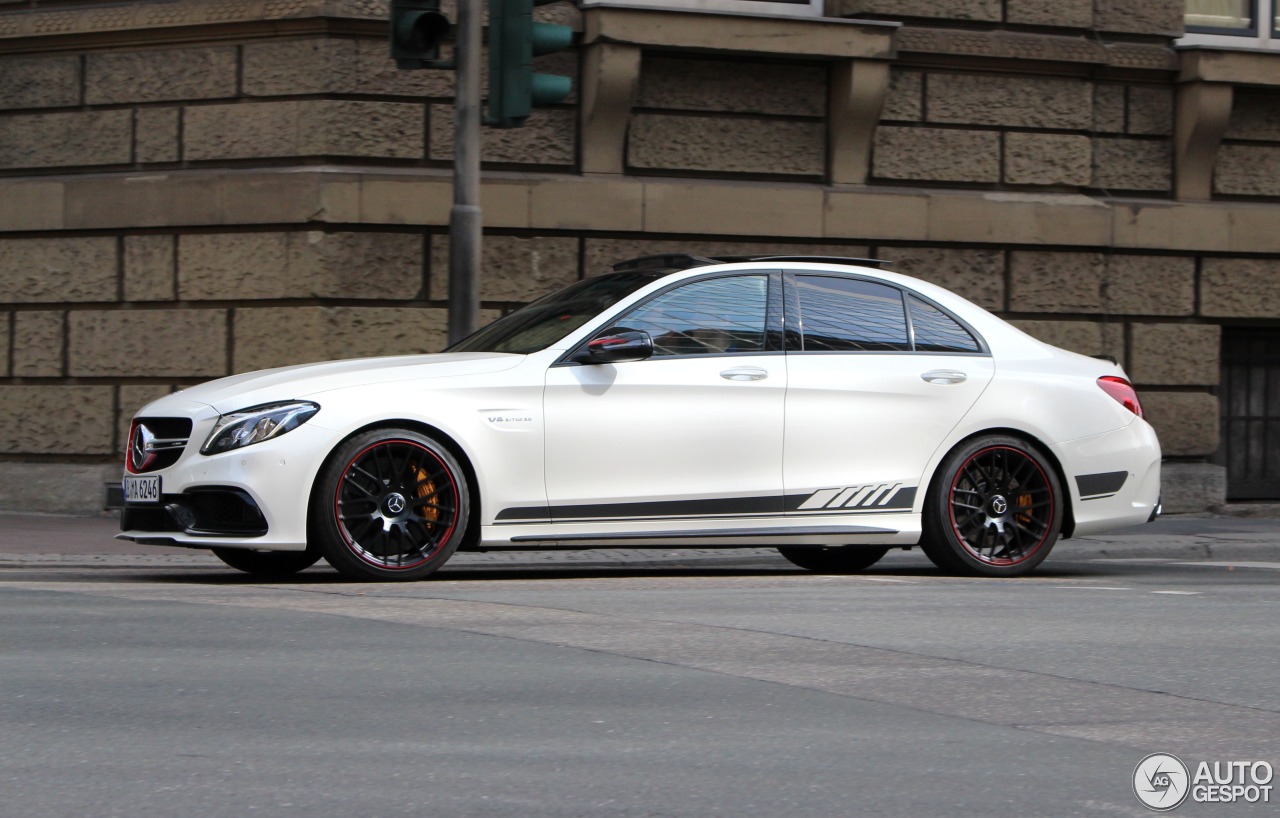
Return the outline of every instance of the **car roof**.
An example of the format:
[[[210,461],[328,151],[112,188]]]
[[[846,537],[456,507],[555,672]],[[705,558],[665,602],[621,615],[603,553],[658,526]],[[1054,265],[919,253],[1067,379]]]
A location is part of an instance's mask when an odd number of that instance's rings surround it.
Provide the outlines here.
[[[645,270],[679,272],[698,267],[723,264],[769,262],[786,262],[828,264],[877,268],[892,262],[880,259],[810,255],[777,255],[705,256],[677,253],[642,256],[616,263],[611,267],[614,272]]]

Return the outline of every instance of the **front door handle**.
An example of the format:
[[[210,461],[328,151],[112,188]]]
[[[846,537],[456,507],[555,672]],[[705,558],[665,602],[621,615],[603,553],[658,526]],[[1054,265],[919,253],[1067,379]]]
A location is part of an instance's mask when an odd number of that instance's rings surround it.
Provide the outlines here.
[[[966,373],[954,370],[933,370],[921,373],[921,378],[928,383],[939,384],[954,384],[964,382],[967,378]]]
[[[764,369],[753,367],[737,367],[729,369],[720,372],[720,376],[728,380],[739,381],[751,381],[762,380],[768,377],[768,372]]]

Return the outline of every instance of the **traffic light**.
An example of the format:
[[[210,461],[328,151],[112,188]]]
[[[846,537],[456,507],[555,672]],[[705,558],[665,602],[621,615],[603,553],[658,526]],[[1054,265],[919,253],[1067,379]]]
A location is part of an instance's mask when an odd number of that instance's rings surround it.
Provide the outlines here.
[[[454,62],[440,59],[441,43],[451,30],[451,23],[440,10],[440,0],[392,0],[390,8],[390,52],[399,69],[454,68]]]
[[[532,57],[564,50],[572,45],[573,29],[567,26],[534,22],[532,18],[533,8],[556,0],[489,0],[489,96],[484,124],[501,128],[521,127],[531,112],[532,107],[550,105],[565,99],[572,90],[572,78],[563,76],[534,73]]]

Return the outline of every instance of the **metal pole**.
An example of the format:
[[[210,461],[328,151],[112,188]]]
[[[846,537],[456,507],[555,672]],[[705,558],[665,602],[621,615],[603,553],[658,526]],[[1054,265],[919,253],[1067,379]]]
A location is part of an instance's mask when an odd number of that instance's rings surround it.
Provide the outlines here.
[[[480,86],[481,25],[480,0],[459,0],[457,5],[456,74],[453,203],[450,216],[450,252],[448,338],[450,345],[475,332],[479,311],[479,281],[482,223],[480,203],[480,129],[481,125]]]

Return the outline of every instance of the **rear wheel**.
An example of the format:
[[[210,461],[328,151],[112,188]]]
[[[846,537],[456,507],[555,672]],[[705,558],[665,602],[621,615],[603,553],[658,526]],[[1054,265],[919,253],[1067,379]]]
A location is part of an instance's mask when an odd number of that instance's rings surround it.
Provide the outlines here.
[[[464,538],[468,517],[468,487],[463,470],[450,452],[434,440],[418,432],[401,429],[379,429],[359,435],[342,444],[321,471],[311,508],[311,526],[319,551],[332,566],[347,577],[363,581],[416,580],[433,573],[452,555]]]
[[[292,575],[309,567],[319,560],[320,554],[314,550],[298,551],[264,551],[245,549],[219,547],[211,549],[212,553],[229,566],[249,574],[266,577]]]
[[[974,439],[949,454],[940,465],[925,504],[921,548],[938,567],[950,572],[1006,577],[1027,575],[1047,557],[1060,534],[1064,512],[1063,492],[1054,469],[1036,449],[1018,438],[992,435]]]
[[[852,546],[815,547],[788,546],[778,548],[780,554],[795,565],[816,572],[831,574],[850,574],[862,571],[879,561],[890,549],[886,547]]]

